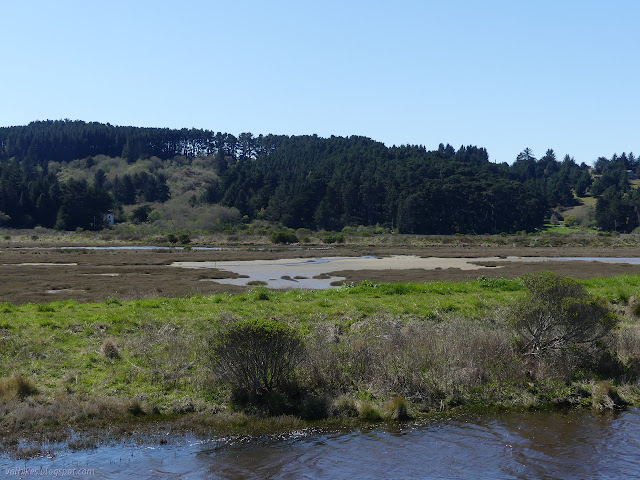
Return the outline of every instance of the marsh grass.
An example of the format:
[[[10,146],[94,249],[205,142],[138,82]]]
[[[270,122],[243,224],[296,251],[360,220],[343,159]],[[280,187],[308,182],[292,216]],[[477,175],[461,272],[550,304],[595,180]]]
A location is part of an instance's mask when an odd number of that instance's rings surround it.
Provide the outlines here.
[[[393,420],[403,421],[408,420],[411,418],[408,413],[409,407],[405,399],[399,396],[394,396],[384,404],[383,409],[383,414],[386,419]]]
[[[358,407],[358,411],[360,419],[367,422],[378,422],[384,418],[378,408],[368,401],[361,401]]]
[[[0,379],[0,399],[9,400],[15,398],[22,399],[37,394],[38,390],[33,380],[25,377],[18,373],[9,378]]]
[[[230,414],[230,387],[212,374],[208,339],[231,322],[253,319],[279,319],[295,327],[304,339],[306,354],[294,373],[296,389],[289,391],[288,405],[299,405],[282,419],[265,418],[263,427],[250,427],[255,430],[295,424],[294,418],[360,418],[361,401],[367,400],[384,418],[402,418],[406,412],[433,412],[467,406],[537,407],[567,397],[582,405],[591,391],[577,396],[573,383],[608,380],[620,391],[626,381],[631,392],[640,374],[640,325],[635,318],[625,316],[621,326],[603,339],[608,355],[621,363],[616,374],[582,368],[561,358],[528,365],[519,354],[514,332],[507,327],[502,311],[526,294],[519,280],[481,279],[469,282],[385,285],[369,282],[328,291],[271,291],[260,287],[247,293],[126,301],[113,299],[101,304],[53,302],[44,308],[31,304],[18,305],[0,304],[0,427],[6,432],[22,426],[49,424],[112,424],[125,419],[139,421],[157,415],[208,418],[206,425],[240,431],[258,416]],[[604,298],[622,314],[640,295],[640,275],[581,281],[590,293]],[[116,346],[118,357],[109,357],[104,347],[108,340]],[[25,377],[16,377],[15,372],[24,372]]]

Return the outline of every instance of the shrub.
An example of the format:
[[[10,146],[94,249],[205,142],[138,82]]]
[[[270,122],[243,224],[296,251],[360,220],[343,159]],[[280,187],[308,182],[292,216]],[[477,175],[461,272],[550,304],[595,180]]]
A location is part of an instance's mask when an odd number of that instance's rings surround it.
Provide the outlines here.
[[[337,235],[335,236],[326,236],[322,238],[322,242],[327,244],[340,243],[345,243],[345,237],[342,235]]]
[[[190,235],[187,233],[183,233],[178,236],[178,238],[179,242],[184,245],[190,244],[191,242]]]
[[[272,243],[279,244],[286,244],[299,243],[299,240],[295,234],[290,232],[284,232],[275,232],[270,235],[270,239]]]
[[[566,227],[574,227],[579,225],[579,221],[577,217],[572,215],[573,216],[568,216],[564,218],[564,223]]]
[[[281,322],[273,320],[244,320],[232,324],[214,336],[211,346],[214,371],[219,378],[230,385],[235,392],[245,396],[249,401],[270,395],[275,390],[282,390],[291,379],[295,368],[303,358],[304,350],[301,338],[293,328]]]
[[[151,206],[147,204],[138,207],[133,210],[130,217],[132,222],[138,224],[142,223],[147,222],[149,216],[152,210]]]
[[[549,272],[538,272],[522,276],[522,281],[528,292],[528,296],[523,301],[511,308],[509,315],[512,324],[521,338],[522,348],[525,354],[540,357],[548,353],[567,351],[572,345],[589,344],[607,334],[617,324],[617,318],[601,299],[593,298],[580,283],[575,280]]]
[[[177,243],[178,242],[178,238],[176,235],[172,234],[168,234],[167,237],[167,241],[173,244]]]

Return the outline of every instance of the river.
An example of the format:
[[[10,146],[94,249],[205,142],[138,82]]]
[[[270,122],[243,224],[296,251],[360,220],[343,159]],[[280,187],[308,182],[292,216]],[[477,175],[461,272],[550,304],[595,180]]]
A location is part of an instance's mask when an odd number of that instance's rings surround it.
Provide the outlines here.
[[[617,479],[640,477],[640,411],[632,410],[620,413],[561,412],[527,412],[462,416],[385,427],[380,425],[354,431],[300,432],[276,439],[236,440],[175,438],[162,445],[139,443],[107,443],[87,451],[54,450],[54,457],[17,461],[4,458],[0,462],[4,476],[15,478],[34,478],[36,472],[49,474],[38,478],[90,478],[113,479],[131,478],[146,479],[176,478],[183,479],[460,479]]]

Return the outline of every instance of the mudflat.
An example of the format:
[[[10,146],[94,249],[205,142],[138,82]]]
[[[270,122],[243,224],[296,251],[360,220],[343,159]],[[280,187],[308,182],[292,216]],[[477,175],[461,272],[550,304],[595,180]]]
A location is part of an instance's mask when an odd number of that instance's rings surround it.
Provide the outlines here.
[[[220,250],[192,251],[151,249],[143,250],[68,250],[43,246],[4,245],[0,250],[0,301],[15,303],[42,303],[70,299],[82,302],[99,302],[111,298],[126,300],[159,297],[177,297],[195,294],[237,293],[252,287],[220,283],[215,280],[239,278],[246,275],[225,269],[223,262],[274,261],[289,259],[347,258],[341,265],[339,261],[315,276],[339,277],[333,284],[366,280],[378,282],[414,282],[475,280],[480,276],[513,278],[532,271],[547,270],[579,279],[640,273],[640,265],[586,261],[537,261],[534,257],[640,257],[640,247],[520,247],[443,245],[424,247],[398,246],[357,246],[278,248],[266,246],[260,248],[234,247]],[[358,258],[364,256],[380,257],[380,267],[360,268],[361,263],[348,261],[349,257]],[[208,268],[180,268],[179,262],[188,262],[192,265],[209,261]],[[514,262],[506,257],[533,257],[524,262]],[[299,282],[290,281],[291,288],[300,288]]]

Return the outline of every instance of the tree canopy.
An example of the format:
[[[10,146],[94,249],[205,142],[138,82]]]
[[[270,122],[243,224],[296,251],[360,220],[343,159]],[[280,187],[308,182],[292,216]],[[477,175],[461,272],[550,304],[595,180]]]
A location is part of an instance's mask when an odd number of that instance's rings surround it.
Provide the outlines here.
[[[125,173],[110,179],[98,169],[89,181],[64,180],[49,172],[50,167],[85,158],[88,169],[96,156],[121,157],[131,164],[151,158],[167,159],[184,158],[185,166],[199,157],[208,157],[212,173],[197,195],[190,196],[190,205],[211,203],[235,208],[248,219],[264,219],[292,228],[339,230],[346,226],[379,225],[405,233],[421,234],[490,233],[532,231],[543,224],[551,209],[570,206],[577,195],[590,193],[598,197],[597,220],[601,229],[631,231],[640,223],[640,196],[629,184],[629,171],[634,175],[639,165],[633,154],[597,159],[593,174],[585,163],[578,165],[568,154],[561,161],[550,148],[539,160],[531,149],[525,147],[512,165],[491,163],[486,149],[472,145],[456,148],[442,144],[434,151],[418,145],[388,146],[362,136],[320,138],[316,134],[304,136],[233,134],[196,129],[171,129],[128,127],[78,121],[37,121],[25,126],[0,128],[0,224],[12,227],[48,226],[67,229],[96,227],[105,211],[118,206],[167,201],[172,196],[165,175],[155,172]]]

